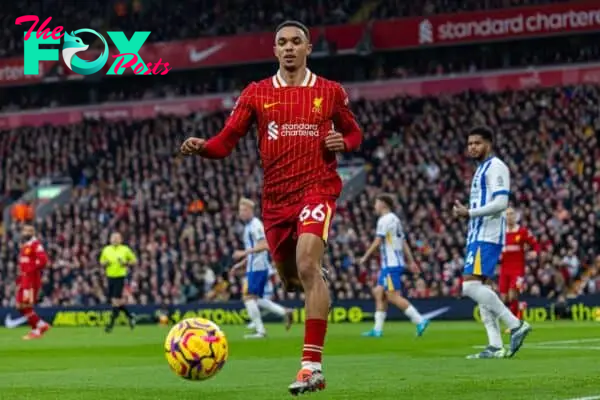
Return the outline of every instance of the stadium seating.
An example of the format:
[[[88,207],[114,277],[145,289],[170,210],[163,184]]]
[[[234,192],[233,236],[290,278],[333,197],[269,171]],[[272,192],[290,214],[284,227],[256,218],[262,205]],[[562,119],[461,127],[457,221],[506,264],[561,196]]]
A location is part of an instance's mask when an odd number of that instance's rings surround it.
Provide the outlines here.
[[[514,43],[510,42],[464,46],[458,53],[454,47],[437,47],[385,53],[375,53],[368,57],[356,56],[317,58],[311,60],[311,68],[317,73],[343,82],[460,74],[496,69],[590,62],[600,59],[600,35],[554,37]],[[250,68],[239,67],[208,69],[200,73],[196,70],[174,72],[155,78],[131,80],[125,77],[108,77],[103,79],[80,82],[66,81],[43,85],[30,85],[15,87],[0,87],[0,111],[16,111],[26,109],[92,104],[123,101],[201,95],[212,93],[240,91],[247,82],[260,79],[273,72],[273,64],[254,65]]]
[[[278,1],[224,0],[217,2],[206,0],[185,0],[174,3],[167,0],[115,0],[104,2],[73,2],[65,0],[32,1],[27,0],[3,4],[3,16],[0,20],[0,57],[23,55],[23,32],[14,26],[15,18],[24,15],[38,15],[42,20],[52,15],[52,26],[62,25],[77,29],[86,27],[100,31],[121,30],[129,35],[136,31],[152,31],[149,41],[165,41],[204,36],[227,35],[270,30],[285,19],[296,18],[311,26],[337,24],[347,22],[353,18],[359,20],[369,18],[383,19],[400,17],[497,8],[556,2],[548,0],[506,0],[466,1],[430,0],[423,2],[413,2],[406,0],[392,0],[380,1],[378,6],[371,12],[359,13],[366,3],[358,0],[314,1],[307,2],[293,1]]]
[[[475,11],[524,6],[563,2],[569,1],[567,0],[552,1],[546,0],[430,0],[422,2],[413,2],[393,0],[385,0],[378,2],[377,6],[370,15],[374,19],[386,19],[392,17],[401,17],[417,15],[428,15],[448,13],[455,13],[469,11]]]
[[[350,203],[341,204],[333,225],[328,263],[334,279],[333,289],[337,298],[368,298],[377,260],[364,269],[355,264],[373,236],[375,219],[372,210],[373,196],[381,190],[397,194],[409,240],[423,272],[404,276],[407,295],[415,297],[458,296],[466,225],[452,219],[449,212],[455,199],[465,199],[469,177],[474,167],[464,158],[466,128],[477,123],[489,123],[497,132],[498,151],[512,169],[513,203],[521,214],[523,223],[539,238],[544,249],[540,257],[529,260],[525,291],[533,296],[555,296],[575,290],[598,291],[600,233],[598,208],[600,183],[600,117],[596,105],[600,99],[599,89],[593,85],[490,94],[469,92],[460,95],[431,98],[400,97],[379,102],[359,101],[352,106],[365,129],[365,140],[359,155],[369,162],[368,188]],[[212,136],[220,128],[226,113],[204,117],[166,118],[133,122],[87,123],[65,127],[29,128],[0,133],[0,194],[21,191],[45,175],[68,174],[78,185],[70,203],[38,225],[54,264],[44,277],[43,304],[94,304],[106,301],[97,260],[99,250],[113,230],[121,231],[140,256],[140,265],[133,270],[129,287],[131,301],[142,303],[181,303],[206,298],[240,298],[240,281],[228,275],[232,252],[240,246],[241,225],[236,219],[236,203],[241,194],[259,200],[261,177],[254,135],[247,135],[230,159],[215,162],[196,158],[174,161],[172,152],[186,135]],[[17,248],[15,226],[7,227],[0,249],[0,301],[5,307],[13,303]]]

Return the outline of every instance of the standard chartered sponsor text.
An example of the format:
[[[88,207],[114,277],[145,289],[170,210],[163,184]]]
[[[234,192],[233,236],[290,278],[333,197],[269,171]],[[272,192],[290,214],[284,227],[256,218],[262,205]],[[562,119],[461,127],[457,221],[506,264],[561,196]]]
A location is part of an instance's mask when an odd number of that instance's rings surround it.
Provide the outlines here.
[[[557,32],[588,27],[600,27],[600,8],[592,10],[584,11],[575,11],[571,10],[561,13],[547,13],[539,12],[533,15],[525,16],[522,13],[510,18],[487,18],[482,20],[463,22],[446,22],[438,26],[438,36],[437,40],[449,40],[474,37],[489,37],[513,34],[544,32]]]
[[[287,123],[282,125],[280,130],[281,132],[281,136],[305,136],[318,137],[319,135],[318,128],[317,124],[298,123],[296,124]]]

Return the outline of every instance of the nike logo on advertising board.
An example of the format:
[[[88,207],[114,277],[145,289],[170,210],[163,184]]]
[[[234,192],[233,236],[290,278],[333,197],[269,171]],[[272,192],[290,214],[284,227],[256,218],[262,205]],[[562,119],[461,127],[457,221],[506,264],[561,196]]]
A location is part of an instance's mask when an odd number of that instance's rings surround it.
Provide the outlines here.
[[[16,319],[12,319],[11,314],[6,314],[4,323],[7,328],[15,328],[23,324],[27,321],[27,317],[22,316]]]
[[[450,307],[443,307],[438,309],[437,309],[422,315],[423,318],[426,319],[433,319],[449,311],[450,309]]]
[[[189,54],[189,60],[195,63],[200,62],[204,60],[221,50],[225,45],[224,43],[220,43],[210,47],[207,49],[197,52],[195,48],[190,49]]]

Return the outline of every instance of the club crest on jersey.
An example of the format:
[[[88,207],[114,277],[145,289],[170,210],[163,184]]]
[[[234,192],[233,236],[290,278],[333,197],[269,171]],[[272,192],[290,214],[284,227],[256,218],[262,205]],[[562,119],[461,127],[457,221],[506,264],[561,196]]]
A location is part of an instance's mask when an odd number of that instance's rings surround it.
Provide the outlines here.
[[[321,113],[322,109],[323,97],[318,97],[313,99],[313,107],[312,111],[316,113]]]
[[[31,252],[31,248],[27,247],[24,250],[24,255],[26,255],[26,256],[30,254]]]
[[[516,235],[515,239],[515,243],[516,241],[518,243],[520,239],[520,235]]]

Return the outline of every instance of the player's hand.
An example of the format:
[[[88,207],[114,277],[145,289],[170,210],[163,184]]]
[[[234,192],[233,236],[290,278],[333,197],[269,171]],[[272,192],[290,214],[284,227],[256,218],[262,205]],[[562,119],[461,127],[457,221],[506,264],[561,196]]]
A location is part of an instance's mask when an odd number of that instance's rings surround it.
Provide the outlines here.
[[[453,215],[458,218],[462,218],[470,216],[469,215],[469,211],[467,207],[466,207],[458,201],[455,201],[455,203],[453,207]]]
[[[247,256],[247,254],[245,250],[236,250],[233,254],[233,259],[235,260],[239,260]]]
[[[358,262],[360,266],[364,266],[366,264],[367,260],[364,256],[360,258]]]
[[[180,148],[181,153],[186,156],[195,155],[200,155],[203,150],[206,140],[201,138],[191,137],[184,141]]]
[[[330,131],[328,135],[325,139],[325,146],[329,151],[334,152],[344,152],[346,149],[346,147],[342,134],[334,131]]]

